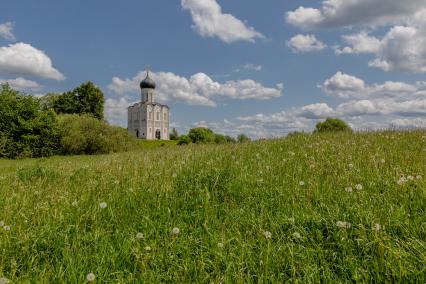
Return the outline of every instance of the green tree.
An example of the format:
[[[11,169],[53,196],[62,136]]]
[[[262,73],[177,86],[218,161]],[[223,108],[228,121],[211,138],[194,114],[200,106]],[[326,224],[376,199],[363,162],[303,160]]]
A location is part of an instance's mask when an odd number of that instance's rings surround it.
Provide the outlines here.
[[[48,111],[40,111],[39,101],[31,96],[22,94],[12,89],[7,84],[1,86],[0,95],[0,156],[8,158],[49,156],[57,153],[60,147],[59,142],[60,139],[58,130],[56,114],[52,110]]]
[[[104,113],[104,96],[101,90],[97,87],[91,82],[87,82],[80,85],[80,86],[69,92],[64,93],[54,100],[53,105],[54,110],[58,113],[71,114],[89,114],[100,120],[104,118],[103,111]]]
[[[199,128],[194,128],[189,131],[188,135],[191,139],[193,143],[209,143],[214,142],[215,138],[215,136],[214,132],[210,129],[209,128],[197,127]]]
[[[318,122],[314,131],[314,133],[333,132],[352,132],[352,130],[348,124],[342,120],[337,118],[327,118],[326,120],[322,122]]]
[[[177,145],[187,145],[191,143],[192,142],[191,138],[186,135],[181,135],[179,138]]]
[[[239,136],[238,134],[237,141],[240,143],[250,142],[251,140],[248,136],[244,134],[240,134]]]
[[[227,140],[225,136],[220,134],[215,134],[214,142],[217,144],[222,144],[227,143]]]
[[[179,136],[177,130],[174,128],[173,128],[170,134],[170,140],[179,140]]]

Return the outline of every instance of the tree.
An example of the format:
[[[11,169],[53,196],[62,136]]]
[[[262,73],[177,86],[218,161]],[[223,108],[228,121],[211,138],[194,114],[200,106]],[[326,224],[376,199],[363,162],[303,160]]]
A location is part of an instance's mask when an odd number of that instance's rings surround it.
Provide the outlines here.
[[[182,135],[181,137],[180,135],[177,145],[187,145],[191,143],[192,142],[191,138],[186,135]]]
[[[222,144],[227,143],[227,140],[225,136],[220,134],[215,134],[214,142],[217,144]]]
[[[248,136],[244,134],[240,134],[239,136],[238,134],[237,141],[240,143],[250,142],[251,140]]]
[[[189,131],[188,135],[190,139],[191,139],[193,143],[209,143],[214,142],[215,139],[215,135],[213,131],[212,130],[208,128],[198,127],[199,128],[194,128]]]
[[[173,128],[170,134],[170,140],[179,140],[179,136],[177,130],[174,128]]]
[[[89,114],[93,116],[98,119],[102,120],[104,116],[103,114],[104,110],[104,96],[101,90],[97,87],[91,82],[87,82],[80,85],[80,86],[69,92],[64,93],[54,100],[53,105],[54,110],[58,113],[73,114]]]
[[[57,153],[60,147],[59,144],[60,138],[58,128],[56,115],[52,110],[42,111],[40,109],[39,101],[31,96],[23,94],[13,90],[7,84],[1,86],[0,95],[0,156],[9,158],[26,157],[36,157],[49,156]]]
[[[314,131],[314,133],[335,132],[352,132],[352,130],[348,124],[342,120],[337,118],[327,118],[326,120],[322,122],[318,122]]]

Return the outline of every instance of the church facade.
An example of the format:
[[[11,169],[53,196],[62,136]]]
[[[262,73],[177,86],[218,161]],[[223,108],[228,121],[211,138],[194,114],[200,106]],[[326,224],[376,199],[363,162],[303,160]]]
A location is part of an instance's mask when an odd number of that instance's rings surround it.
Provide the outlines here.
[[[155,82],[149,77],[149,71],[147,71],[147,77],[140,83],[141,93],[141,101],[133,105],[128,107],[128,130],[129,134],[141,139],[152,140],[169,140],[169,107],[156,102],[155,99],[156,94],[155,90],[156,86]]]

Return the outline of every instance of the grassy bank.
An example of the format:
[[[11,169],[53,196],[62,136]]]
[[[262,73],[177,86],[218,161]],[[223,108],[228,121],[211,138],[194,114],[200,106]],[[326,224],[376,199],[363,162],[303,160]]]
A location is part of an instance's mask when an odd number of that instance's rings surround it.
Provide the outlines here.
[[[382,282],[425,283],[426,271],[426,131],[304,136],[242,144],[144,148],[133,152],[96,156],[55,157],[44,159],[13,161],[0,160],[0,221],[4,222],[0,235],[0,278],[5,277],[15,283],[56,282],[83,283],[89,273],[93,273],[97,282],[141,282],[232,283],[255,282]]]

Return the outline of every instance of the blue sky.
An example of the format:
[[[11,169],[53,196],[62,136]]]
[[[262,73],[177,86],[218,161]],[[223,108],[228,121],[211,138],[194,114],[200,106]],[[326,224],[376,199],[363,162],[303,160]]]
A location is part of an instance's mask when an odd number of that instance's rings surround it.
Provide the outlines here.
[[[106,95],[106,117],[111,123],[126,126],[126,107],[139,99],[138,83],[143,76],[144,66],[151,65],[158,88],[158,100],[171,106],[172,124],[182,133],[192,127],[202,125],[233,136],[244,132],[253,137],[281,136],[293,130],[311,130],[317,121],[332,116],[344,119],[357,129],[396,127],[426,127],[426,31],[426,3],[422,0],[395,1],[391,0],[317,1],[192,0],[112,1],[91,0],[59,1],[3,0],[0,12],[0,81],[6,81],[15,88],[36,95],[70,90],[89,79],[98,85]]]

